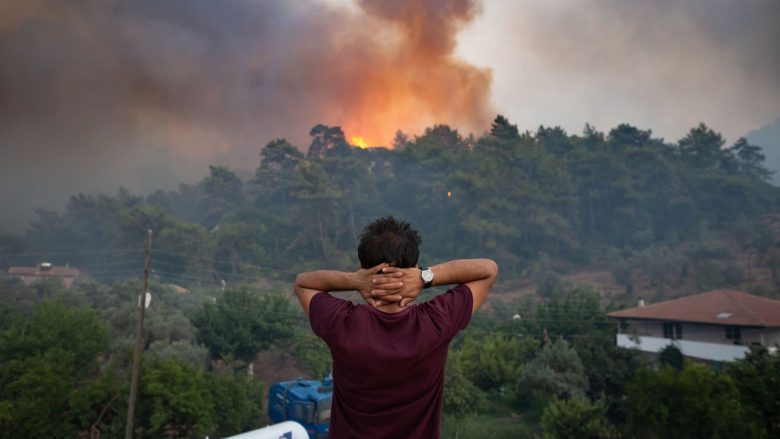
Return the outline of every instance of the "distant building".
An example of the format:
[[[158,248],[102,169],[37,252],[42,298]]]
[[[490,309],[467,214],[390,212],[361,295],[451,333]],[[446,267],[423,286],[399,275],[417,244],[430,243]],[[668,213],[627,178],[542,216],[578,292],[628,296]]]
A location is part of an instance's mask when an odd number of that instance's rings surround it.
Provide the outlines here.
[[[638,307],[609,313],[609,317],[617,319],[619,323],[617,342],[618,347],[637,349],[644,352],[657,353],[669,344],[677,346],[685,356],[717,362],[730,362],[744,357],[752,344],[760,344],[775,352],[780,344],[780,301],[770,299],[732,290],[716,290],[671,300],[647,305],[641,299]]]
[[[29,285],[41,279],[54,278],[59,279],[67,289],[71,287],[80,273],[78,269],[65,266],[54,266],[48,262],[41,262],[37,267],[10,267],[8,271],[9,275],[20,278],[24,285]]]

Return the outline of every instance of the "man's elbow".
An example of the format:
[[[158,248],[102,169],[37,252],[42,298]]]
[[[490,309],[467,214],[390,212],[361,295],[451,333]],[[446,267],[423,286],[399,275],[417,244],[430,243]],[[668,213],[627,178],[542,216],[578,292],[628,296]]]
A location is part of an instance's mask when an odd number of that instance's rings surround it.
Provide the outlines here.
[[[303,284],[305,276],[304,277],[305,273],[301,273],[297,275],[294,285],[294,288],[296,295],[300,296],[303,290]]]
[[[488,276],[488,278],[490,278],[494,280],[498,276],[499,270],[498,264],[493,260],[491,259],[486,259],[486,269]]]

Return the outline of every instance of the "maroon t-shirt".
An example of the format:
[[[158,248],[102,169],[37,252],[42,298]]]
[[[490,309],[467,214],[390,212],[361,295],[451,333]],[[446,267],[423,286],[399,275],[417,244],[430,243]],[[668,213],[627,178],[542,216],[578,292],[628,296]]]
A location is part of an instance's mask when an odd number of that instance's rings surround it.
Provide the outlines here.
[[[315,294],[310,303],[310,320],[313,332],[324,340],[330,348],[333,358],[334,393],[331,416],[330,438],[439,438],[444,384],[444,372],[449,343],[456,334],[467,326],[471,317],[473,297],[467,285],[460,285],[424,303],[412,305],[406,310],[396,313],[386,313],[364,304],[356,305],[325,293]]]

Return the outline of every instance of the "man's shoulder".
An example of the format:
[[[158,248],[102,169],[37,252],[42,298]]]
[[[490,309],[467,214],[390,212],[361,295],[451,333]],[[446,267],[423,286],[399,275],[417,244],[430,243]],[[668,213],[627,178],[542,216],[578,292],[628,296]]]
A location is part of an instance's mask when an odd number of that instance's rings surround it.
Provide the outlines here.
[[[460,284],[439,295],[431,300],[420,305],[420,313],[426,315],[433,321],[438,322],[437,325],[443,328],[450,328],[443,331],[449,337],[454,336],[456,332],[466,327],[470,320],[472,312],[473,298],[470,288],[464,284]]]
[[[315,334],[323,338],[333,331],[331,330],[339,327],[335,323],[344,319],[347,315],[351,314],[351,310],[355,307],[352,302],[335,296],[327,292],[315,294],[310,303],[309,321]]]
[[[461,284],[449,289],[444,293],[438,295],[428,301],[419,305],[421,306],[425,305],[432,306],[444,303],[448,303],[453,301],[467,299],[471,299],[472,296],[470,288],[465,284]]]
[[[343,302],[350,304],[352,304],[352,302],[343,298],[337,296],[330,292],[326,291],[316,294],[312,299],[312,301],[316,300],[323,301],[338,303]]]
[[[449,316],[465,314],[467,310],[470,317],[473,298],[470,288],[464,284],[460,284],[425,302],[418,305],[418,313],[422,315],[441,316]]]

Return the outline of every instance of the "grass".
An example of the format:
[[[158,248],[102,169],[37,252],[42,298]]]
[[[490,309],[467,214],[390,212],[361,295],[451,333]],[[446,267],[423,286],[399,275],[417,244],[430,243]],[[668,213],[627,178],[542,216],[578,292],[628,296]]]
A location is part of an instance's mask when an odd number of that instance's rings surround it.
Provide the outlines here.
[[[521,438],[531,438],[540,436],[540,433],[533,427],[524,422],[523,418],[515,416],[478,415],[461,419],[458,423],[458,439],[499,439],[506,438],[510,439]],[[447,439],[455,438],[456,428],[455,417],[444,415],[442,423],[441,439]]]

